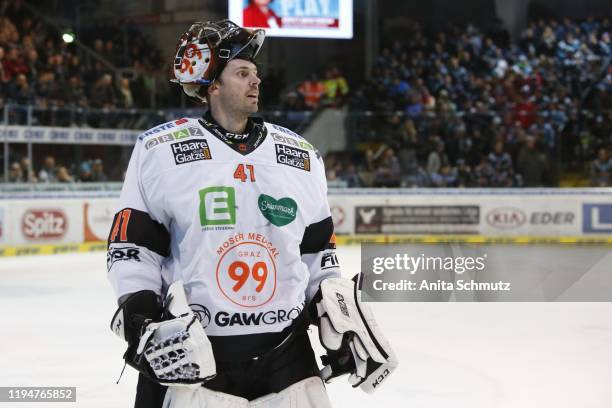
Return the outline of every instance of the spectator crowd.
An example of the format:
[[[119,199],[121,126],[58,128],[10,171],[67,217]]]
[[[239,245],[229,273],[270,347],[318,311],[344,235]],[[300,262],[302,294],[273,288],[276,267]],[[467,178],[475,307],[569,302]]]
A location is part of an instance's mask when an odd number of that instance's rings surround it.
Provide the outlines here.
[[[346,80],[337,66],[332,66],[325,71],[323,80],[320,79],[316,73],[311,74],[309,78],[303,82],[299,84],[295,90],[291,90],[287,95],[283,109],[288,111],[309,110],[315,110],[328,107],[339,107],[343,105],[349,92],[349,87]]]
[[[0,5],[0,109],[6,104],[29,106],[42,110],[49,108],[57,110],[64,108],[119,109],[144,108],[151,107],[151,90],[154,86],[155,73],[162,65],[159,51],[149,45],[145,37],[136,31],[127,33],[130,39],[130,48],[119,48],[115,46],[120,40],[121,31],[98,28],[87,28],[82,31],[84,45],[95,52],[97,59],[84,52],[82,48],[62,41],[58,32],[30,13],[21,0],[1,0]],[[39,124],[48,124],[44,114],[37,117]],[[19,123],[23,119],[18,117],[12,120]],[[76,123],[59,123],[63,125],[70,125]]]
[[[62,183],[85,182],[104,182],[109,180],[104,168],[103,160],[99,158],[83,161],[77,169],[72,168],[73,164],[57,164],[55,156],[49,155],[45,157],[37,173],[28,157],[24,157],[18,162],[13,162],[9,168],[8,181],[11,183]]]
[[[349,86],[339,66],[333,66],[289,89],[279,108],[285,112],[309,111],[306,118],[324,108],[349,106],[348,130],[350,150],[330,153],[325,158],[329,182],[356,187],[533,187],[559,184],[560,162],[567,169],[588,174],[593,186],[611,186],[612,142],[612,26],[607,18],[591,18],[584,20],[540,20],[531,22],[514,43],[499,22],[493,31],[472,26],[451,26],[447,31],[428,32],[417,21],[410,24],[408,33],[382,49],[366,82]],[[60,41],[58,34],[29,12],[21,0],[0,0],[0,110],[6,103],[33,106],[41,111],[35,124],[48,124],[49,111],[66,108],[115,110],[152,107],[151,92],[157,81],[168,82],[160,52],[139,32],[128,27],[126,33],[94,26],[82,31],[82,41],[101,58],[92,58],[79,47]],[[13,182],[98,181],[106,180],[101,159],[88,160],[78,165],[57,166],[50,155],[36,174],[27,158],[11,164],[9,178]],[[102,119],[86,124],[73,114],[53,123],[65,126],[104,126]],[[264,93],[281,94],[282,74],[270,72],[271,86],[264,84]],[[125,125],[120,116],[104,115],[116,126]],[[131,39],[127,49],[121,40],[126,35]]]
[[[351,144],[362,146],[362,154],[333,153],[327,156],[328,179],[353,186],[500,187],[557,185],[561,161],[568,169],[581,170],[585,163],[592,162],[590,171],[593,185],[610,185],[610,161],[608,153],[612,140],[612,48],[610,19],[589,19],[582,21],[562,20],[543,20],[530,23],[516,42],[510,42],[508,34],[485,34],[475,26],[453,27],[447,31],[429,34],[415,21],[411,26],[411,34],[383,49],[369,79],[355,91],[349,101],[352,110],[368,112],[352,118]]]

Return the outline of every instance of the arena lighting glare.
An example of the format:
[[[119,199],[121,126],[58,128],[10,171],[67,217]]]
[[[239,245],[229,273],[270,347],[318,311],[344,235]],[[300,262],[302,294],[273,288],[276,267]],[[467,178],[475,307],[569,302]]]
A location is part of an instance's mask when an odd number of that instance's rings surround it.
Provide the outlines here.
[[[73,32],[69,31],[65,31],[62,35],[62,39],[64,42],[69,44],[73,42],[75,38],[75,36]]]

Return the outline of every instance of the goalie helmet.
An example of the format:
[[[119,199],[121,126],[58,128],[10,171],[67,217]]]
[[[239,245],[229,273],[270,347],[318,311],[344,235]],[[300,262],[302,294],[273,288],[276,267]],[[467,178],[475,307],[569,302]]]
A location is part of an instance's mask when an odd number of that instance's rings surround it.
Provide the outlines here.
[[[248,60],[253,63],[265,39],[265,30],[247,30],[226,19],[215,22],[195,22],[180,38],[177,44],[176,53],[173,64],[173,82],[179,83],[187,95],[204,100],[208,87],[221,73],[229,61],[236,58]]]

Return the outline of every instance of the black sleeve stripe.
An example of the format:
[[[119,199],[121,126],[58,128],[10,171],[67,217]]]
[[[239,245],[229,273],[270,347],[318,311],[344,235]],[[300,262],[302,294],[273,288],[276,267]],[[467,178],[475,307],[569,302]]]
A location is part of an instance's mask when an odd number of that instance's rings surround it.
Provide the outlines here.
[[[146,248],[164,257],[169,255],[170,236],[163,224],[157,222],[150,218],[148,213],[134,209],[126,208],[115,214],[108,239],[107,244],[116,243],[129,243]]]
[[[310,225],[305,230],[300,247],[300,254],[310,254],[319,252],[329,248],[330,242],[334,228],[331,216],[321,221]]]

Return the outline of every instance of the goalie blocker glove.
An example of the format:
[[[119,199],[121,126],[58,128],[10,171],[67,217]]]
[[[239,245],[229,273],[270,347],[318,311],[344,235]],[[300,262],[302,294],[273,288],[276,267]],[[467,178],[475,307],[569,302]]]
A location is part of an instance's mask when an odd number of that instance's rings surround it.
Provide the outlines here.
[[[391,373],[397,367],[398,361],[388,341],[382,334],[369,307],[361,302],[356,277],[352,280],[341,278],[328,278],[321,283],[320,288],[313,300],[310,311],[319,327],[319,335],[321,343],[327,351],[327,355],[321,357],[324,366],[320,374],[322,379],[326,382],[330,382],[333,378],[349,373],[349,383],[354,387],[359,387],[368,393],[374,392],[378,387]]]
[[[163,385],[199,385],[217,375],[211,344],[201,324],[187,304],[184,289],[181,281],[177,281],[169,287],[164,309],[162,308],[155,293],[151,291],[141,291],[131,295],[120,305],[111,322],[111,329],[120,337],[128,342],[128,348],[124,356],[125,362],[153,380]]]

